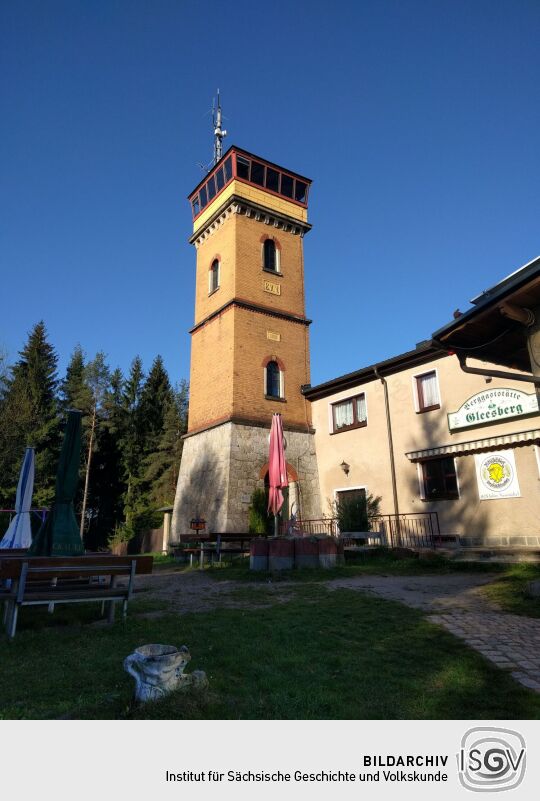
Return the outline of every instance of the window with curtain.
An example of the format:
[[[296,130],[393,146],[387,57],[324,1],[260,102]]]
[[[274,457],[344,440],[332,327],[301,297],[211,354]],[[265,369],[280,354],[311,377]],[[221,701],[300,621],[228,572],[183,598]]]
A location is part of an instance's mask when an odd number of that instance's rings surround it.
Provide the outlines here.
[[[363,393],[352,398],[341,401],[332,405],[333,433],[337,433],[341,431],[363,426],[367,425],[367,411],[365,394]]]
[[[212,264],[209,273],[209,294],[210,294],[219,288],[219,262],[216,258]]]
[[[266,387],[265,396],[273,398],[281,398],[281,378],[280,369],[278,363],[274,361],[270,361],[266,367]]]
[[[275,272],[277,271],[276,246],[274,241],[270,239],[265,239],[263,246],[263,266],[265,270]]]
[[[440,408],[440,400],[437,376],[436,371],[432,371],[416,377],[416,384],[418,404],[418,411],[421,412]]]

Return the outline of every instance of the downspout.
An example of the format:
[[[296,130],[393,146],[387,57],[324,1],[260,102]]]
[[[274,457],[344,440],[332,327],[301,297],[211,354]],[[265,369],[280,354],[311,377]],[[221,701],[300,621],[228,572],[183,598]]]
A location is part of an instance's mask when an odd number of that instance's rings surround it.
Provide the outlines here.
[[[386,416],[389,453],[394,509],[394,514],[396,518],[397,528],[397,539],[398,545],[401,545],[401,538],[399,522],[399,508],[395,467],[394,452],[391,421],[387,383],[385,378],[380,373],[377,366],[373,368],[376,377],[380,380],[383,386],[384,394]]]

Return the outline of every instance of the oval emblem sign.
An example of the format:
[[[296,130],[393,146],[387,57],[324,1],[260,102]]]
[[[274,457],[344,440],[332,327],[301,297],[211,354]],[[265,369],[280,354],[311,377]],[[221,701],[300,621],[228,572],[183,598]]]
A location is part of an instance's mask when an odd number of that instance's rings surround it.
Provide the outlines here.
[[[488,499],[520,497],[520,490],[516,471],[514,453],[510,450],[505,452],[493,452],[475,456],[477,478],[480,500]]]
[[[535,415],[539,414],[539,407],[536,393],[529,394],[510,388],[499,387],[480,392],[465,401],[457,411],[448,414],[448,426],[450,431],[458,430],[506,421],[510,419]]]

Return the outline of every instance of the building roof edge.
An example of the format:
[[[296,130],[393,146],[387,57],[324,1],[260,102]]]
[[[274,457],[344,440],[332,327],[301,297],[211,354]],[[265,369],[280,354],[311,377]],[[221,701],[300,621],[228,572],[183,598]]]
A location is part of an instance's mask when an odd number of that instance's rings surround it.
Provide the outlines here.
[[[353,372],[338,377],[313,387],[303,387],[303,395],[310,400],[316,400],[346,389],[352,388],[358,385],[378,378],[377,372],[384,377],[430,361],[448,356],[448,352],[442,350],[430,341],[419,345],[415,349],[365,367]]]

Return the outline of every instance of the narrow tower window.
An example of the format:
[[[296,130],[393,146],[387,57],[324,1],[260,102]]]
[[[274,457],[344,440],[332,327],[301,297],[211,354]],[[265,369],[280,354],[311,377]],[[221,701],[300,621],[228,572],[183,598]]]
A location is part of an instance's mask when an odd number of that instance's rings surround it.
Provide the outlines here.
[[[281,392],[281,377],[279,365],[276,361],[270,361],[266,367],[266,397],[278,398],[282,397]]]
[[[219,288],[220,284],[220,267],[219,262],[216,258],[212,264],[209,273],[209,294],[213,293],[213,292]]]
[[[264,248],[263,255],[263,263],[264,269],[273,272],[277,272],[276,246],[274,241],[271,239],[265,239],[263,247]]]

